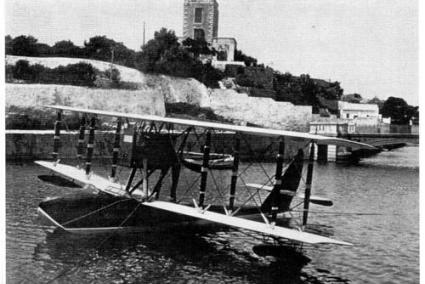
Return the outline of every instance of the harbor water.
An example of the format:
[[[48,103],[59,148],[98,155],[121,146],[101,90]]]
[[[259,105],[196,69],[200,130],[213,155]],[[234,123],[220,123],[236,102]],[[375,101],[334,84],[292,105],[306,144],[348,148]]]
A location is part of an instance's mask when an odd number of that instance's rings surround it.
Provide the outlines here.
[[[362,160],[359,165],[315,164],[313,194],[327,197],[333,200],[334,207],[311,206],[307,230],[351,243],[354,246],[318,245],[288,246],[278,257],[258,255],[255,250],[261,243],[257,235],[224,227],[178,227],[170,230],[116,235],[77,236],[57,231],[52,227],[42,225],[37,214],[37,204],[48,196],[58,196],[77,190],[50,185],[43,182],[36,177],[48,171],[32,163],[6,165],[6,259],[8,283],[419,283],[419,148],[411,146],[381,153],[374,157]],[[264,180],[263,168],[253,167],[244,178],[258,183]],[[263,164],[265,171],[273,174],[274,164]],[[190,182],[182,180],[179,192],[183,193]],[[225,179],[216,178],[218,184]]]

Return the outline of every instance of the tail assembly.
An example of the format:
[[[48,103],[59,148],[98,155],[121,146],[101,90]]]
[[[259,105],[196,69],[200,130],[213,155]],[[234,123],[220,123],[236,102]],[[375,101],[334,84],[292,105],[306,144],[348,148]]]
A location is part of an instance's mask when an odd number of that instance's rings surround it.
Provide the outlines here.
[[[276,190],[279,190],[279,194],[276,194],[278,207],[278,212],[283,212],[288,211],[293,198],[296,194],[302,175],[302,172],[304,156],[303,151],[300,149],[297,154],[294,158],[290,163],[286,171],[282,176],[282,184],[278,187],[276,187]],[[271,212],[272,208],[273,200],[273,189],[261,206],[261,210],[264,212]]]

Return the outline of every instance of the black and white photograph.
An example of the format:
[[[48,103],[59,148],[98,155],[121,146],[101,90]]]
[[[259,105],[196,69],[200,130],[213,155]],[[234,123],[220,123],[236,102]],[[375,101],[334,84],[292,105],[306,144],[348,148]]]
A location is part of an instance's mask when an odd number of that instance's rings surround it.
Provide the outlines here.
[[[420,200],[419,93],[425,91],[420,84],[420,31],[422,27],[419,0],[8,0],[3,3],[4,47],[1,108],[4,138],[0,146],[3,150],[2,245],[4,253],[0,283],[312,283],[420,283]]]

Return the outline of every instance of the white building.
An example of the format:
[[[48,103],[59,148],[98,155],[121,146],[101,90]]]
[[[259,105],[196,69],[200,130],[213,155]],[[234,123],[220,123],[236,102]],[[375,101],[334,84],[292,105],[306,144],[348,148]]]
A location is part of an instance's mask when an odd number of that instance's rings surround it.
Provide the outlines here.
[[[308,131],[312,134],[315,134],[329,136],[336,136],[339,134],[350,134],[355,133],[356,127],[355,123],[351,121],[348,122],[344,120],[340,120],[339,119],[335,120],[314,121],[310,123],[310,131]]]
[[[355,121],[357,126],[377,126],[380,120],[379,109],[377,104],[358,104],[341,101],[338,102],[339,117],[342,119],[351,120]]]

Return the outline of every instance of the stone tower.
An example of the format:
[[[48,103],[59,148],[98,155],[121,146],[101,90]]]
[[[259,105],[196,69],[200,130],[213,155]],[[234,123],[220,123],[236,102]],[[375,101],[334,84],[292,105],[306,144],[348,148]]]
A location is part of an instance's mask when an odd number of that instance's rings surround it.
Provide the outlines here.
[[[184,0],[184,13],[183,34],[183,38],[187,38],[189,37],[195,39],[204,38],[208,43],[212,43],[213,39],[217,38],[218,34],[218,19],[219,13],[218,8],[218,4],[216,0]]]

